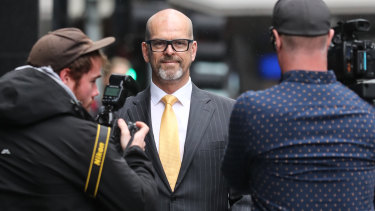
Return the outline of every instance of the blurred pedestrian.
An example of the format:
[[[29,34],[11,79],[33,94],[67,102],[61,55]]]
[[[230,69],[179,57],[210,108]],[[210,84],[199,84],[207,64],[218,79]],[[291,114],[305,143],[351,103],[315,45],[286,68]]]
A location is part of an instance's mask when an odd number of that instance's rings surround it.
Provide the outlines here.
[[[117,56],[112,58],[103,72],[103,84],[104,86],[109,84],[109,79],[111,74],[117,74],[126,75],[131,68],[131,64],[129,60],[123,57],[119,57]]]

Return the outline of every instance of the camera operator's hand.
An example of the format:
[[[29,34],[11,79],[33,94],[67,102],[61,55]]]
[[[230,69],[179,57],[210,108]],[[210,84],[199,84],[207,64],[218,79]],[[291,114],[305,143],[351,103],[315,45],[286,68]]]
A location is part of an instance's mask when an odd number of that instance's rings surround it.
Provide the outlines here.
[[[146,143],[145,145],[144,139],[149,130],[149,128],[145,123],[138,121],[137,120],[136,125],[139,129],[134,135],[133,140],[130,146],[135,146],[133,145],[139,146],[144,152]],[[118,122],[118,127],[120,128],[121,132],[121,136],[120,140],[122,149],[125,150],[126,146],[127,146],[131,136],[130,132],[126,123],[123,119],[119,119]]]

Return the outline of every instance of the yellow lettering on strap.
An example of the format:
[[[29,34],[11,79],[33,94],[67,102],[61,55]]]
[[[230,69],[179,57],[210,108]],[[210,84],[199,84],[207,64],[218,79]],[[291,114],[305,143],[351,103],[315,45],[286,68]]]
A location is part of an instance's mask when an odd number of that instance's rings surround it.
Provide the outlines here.
[[[110,135],[111,128],[99,125],[98,124],[97,130],[97,134],[95,140],[94,147],[90,164],[88,174],[84,191],[94,198],[96,197],[98,189],[100,182],[102,172],[105,158],[108,146]]]

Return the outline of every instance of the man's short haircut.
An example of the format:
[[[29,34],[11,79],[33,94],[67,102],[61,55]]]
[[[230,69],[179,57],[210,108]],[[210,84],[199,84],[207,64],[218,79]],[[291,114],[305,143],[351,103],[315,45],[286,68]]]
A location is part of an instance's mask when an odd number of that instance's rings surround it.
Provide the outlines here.
[[[283,38],[284,47],[286,50],[291,51],[303,49],[308,50],[326,50],[326,44],[328,37],[327,35],[324,35],[312,37],[299,36],[281,35],[282,40]]]
[[[70,70],[69,74],[76,83],[77,87],[82,76],[83,75],[89,72],[93,65],[92,63],[92,59],[96,59],[97,58],[101,59],[101,61],[103,65],[101,66],[105,66],[107,62],[107,58],[101,51],[97,50],[94,51],[83,55],[78,58],[68,65],[68,67]]]

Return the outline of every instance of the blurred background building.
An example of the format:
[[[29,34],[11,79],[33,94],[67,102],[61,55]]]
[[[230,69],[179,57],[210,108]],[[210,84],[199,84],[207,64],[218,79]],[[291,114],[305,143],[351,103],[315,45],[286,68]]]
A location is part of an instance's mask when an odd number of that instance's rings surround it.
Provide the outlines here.
[[[1,0],[0,5],[0,25],[2,29],[0,35],[0,76],[16,67],[25,63],[29,51],[36,40],[49,31],[64,27],[79,27],[94,40],[107,36],[115,36],[117,40],[115,44],[104,50],[110,59],[115,57],[126,58],[129,62],[132,74],[136,76],[136,80],[141,89],[146,87],[150,79],[150,68],[144,63],[141,51],[141,43],[144,39],[145,24],[148,18],[157,11],[166,8],[175,8],[185,13],[192,19],[194,27],[194,36],[198,43],[198,51],[197,58],[191,69],[192,80],[200,87],[235,99],[240,93],[249,90],[257,90],[266,88],[278,82],[280,78],[280,73],[276,56],[271,47],[269,39],[269,28],[271,24],[272,9],[276,0],[253,1],[249,0]],[[332,22],[333,27],[340,20],[344,21],[359,18],[365,18],[375,25],[375,0],[325,0],[333,15]],[[373,26],[369,31],[358,35],[363,39],[375,40],[375,30]]]

